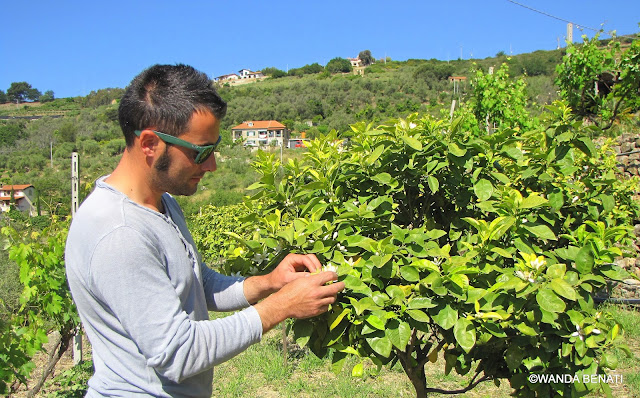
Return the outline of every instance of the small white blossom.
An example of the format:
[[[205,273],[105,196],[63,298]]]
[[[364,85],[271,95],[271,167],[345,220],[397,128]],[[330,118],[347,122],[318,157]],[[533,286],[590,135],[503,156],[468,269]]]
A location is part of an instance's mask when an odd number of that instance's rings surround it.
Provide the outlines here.
[[[253,258],[253,262],[260,264],[265,261],[267,257],[266,254],[258,253],[256,253]]]
[[[337,272],[337,268],[336,266],[331,264],[326,264],[328,265],[323,266],[323,271],[326,271]]]
[[[254,275],[256,275],[259,271],[257,267],[254,266],[250,268],[249,273],[249,274]]]
[[[582,331],[579,325],[576,325],[576,332],[574,332],[570,335],[573,337],[579,337],[581,341],[584,341],[584,336]]]
[[[412,122],[409,124],[409,126],[412,130],[413,129],[418,126],[416,125],[418,124],[416,124]]]
[[[572,203],[574,203],[578,201],[579,199],[579,197],[578,196],[574,196],[573,200],[572,198]]]
[[[542,266],[546,264],[546,262],[543,258],[539,256],[534,260],[530,262],[531,266],[537,270],[538,269]]]
[[[595,328],[592,331],[592,333],[597,335],[601,334],[601,331],[599,329]]]
[[[340,244],[337,245],[338,250],[342,252],[346,252],[346,247]]]
[[[528,219],[527,218],[523,218],[522,221],[523,225],[524,224],[528,222]]]
[[[334,232],[332,238],[335,239],[338,237],[338,232],[336,232],[338,231]]]
[[[353,258],[349,258],[345,260],[345,263],[352,267],[353,267],[354,263]]]

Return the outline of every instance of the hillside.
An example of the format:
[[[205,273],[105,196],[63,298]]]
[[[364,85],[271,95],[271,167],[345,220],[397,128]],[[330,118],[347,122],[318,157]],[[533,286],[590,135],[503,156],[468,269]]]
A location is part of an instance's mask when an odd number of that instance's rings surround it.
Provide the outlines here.
[[[445,61],[412,59],[405,61],[380,62],[366,67],[364,75],[318,73],[267,79],[259,82],[233,87],[222,85],[218,91],[228,103],[228,113],[222,124],[223,144],[231,144],[229,128],[246,120],[275,119],[281,121],[296,134],[305,131],[309,137],[335,129],[348,132],[349,125],[361,120],[378,122],[416,112],[437,116],[448,113],[452,99],[464,100],[471,91],[470,82],[474,68],[484,71],[507,62],[512,77],[526,76],[530,111],[534,115],[540,112],[539,104],[549,103],[558,97],[553,83],[555,67],[562,59],[563,50],[541,51],[509,57],[503,54],[486,59]],[[106,88],[82,97],[64,98],[45,103],[4,104],[0,109],[0,118],[11,118],[0,123],[0,183],[33,183],[40,191],[43,211],[64,215],[69,214],[68,198],[70,153],[75,150],[80,151],[81,167],[81,185],[87,192],[95,178],[108,172],[114,167],[124,146],[117,120],[117,102],[123,92],[123,88]],[[251,157],[249,153],[223,146],[223,156],[231,160],[216,173],[217,183],[208,179],[202,182],[202,192],[189,200],[196,209],[198,201],[208,203],[215,197],[218,202],[231,203],[239,201],[245,187],[251,184],[251,170],[245,161],[236,159]],[[460,94],[455,94],[448,76],[464,76],[468,79],[460,84]],[[228,185],[220,184],[221,179],[227,181]]]

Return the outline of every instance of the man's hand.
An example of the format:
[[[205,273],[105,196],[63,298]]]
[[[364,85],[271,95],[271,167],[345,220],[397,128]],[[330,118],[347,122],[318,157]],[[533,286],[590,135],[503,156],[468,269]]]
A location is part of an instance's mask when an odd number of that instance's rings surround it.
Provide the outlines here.
[[[327,282],[338,280],[335,272],[328,271],[315,274],[301,273],[302,277],[298,277],[264,300],[254,306],[261,317],[263,328],[263,333],[269,330],[286,318],[306,318],[315,316],[327,311],[329,307],[336,299],[337,293],[345,288],[343,281],[327,285]]]
[[[289,254],[283,259],[273,271],[266,275],[247,278],[244,283],[244,293],[249,303],[254,303],[261,299],[266,297],[279,290],[288,283],[300,278],[321,270],[322,266],[316,256],[312,254]]]

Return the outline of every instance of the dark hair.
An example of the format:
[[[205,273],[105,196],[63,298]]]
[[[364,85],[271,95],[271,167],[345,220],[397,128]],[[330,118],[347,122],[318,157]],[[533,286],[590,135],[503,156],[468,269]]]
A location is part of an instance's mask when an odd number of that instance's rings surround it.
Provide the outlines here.
[[[119,107],[119,122],[124,135],[127,146],[132,146],[135,136],[135,130],[141,130],[151,127],[168,134],[178,136],[186,130],[195,111],[209,111],[219,120],[225,116],[227,107],[226,102],[219,96],[207,75],[190,66],[179,64],[177,65],[155,65],[145,70],[133,79],[123,95]]]

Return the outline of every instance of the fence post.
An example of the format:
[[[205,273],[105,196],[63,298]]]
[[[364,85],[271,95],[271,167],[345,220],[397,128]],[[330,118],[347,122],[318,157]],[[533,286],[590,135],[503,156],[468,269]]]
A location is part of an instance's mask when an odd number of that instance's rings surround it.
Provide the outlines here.
[[[78,208],[79,186],[79,166],[78,155],[77,151],[72,153],[71,168],[71,206],[72,218],[74,217]],[[75,366],[82,361],[82,336],[81,325],[78,325],[75,335],[74,335],[72,344],[73,350],[73,362]]]

